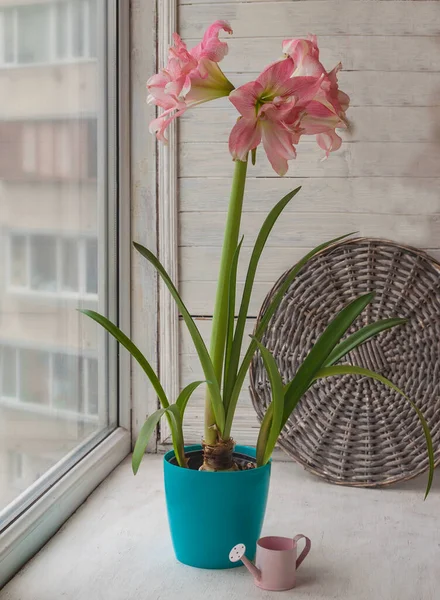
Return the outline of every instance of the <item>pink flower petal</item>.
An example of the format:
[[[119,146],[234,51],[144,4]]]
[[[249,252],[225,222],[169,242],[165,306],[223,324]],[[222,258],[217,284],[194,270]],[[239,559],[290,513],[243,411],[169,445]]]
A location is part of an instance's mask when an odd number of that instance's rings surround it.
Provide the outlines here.
[[[320,101],[312,101],[307,105],[307,109],[301,120],[301,126],[306,134],[315,134],[327,132],[329,129],[333,129],[337,127],[345,127],[345,123],[342,122],[339,116],[335,113],[334,108],[330,105],[321,103]]]
[[[257,147],[261,141],[261,131],[257,119],[247,119],[243,117],[240,117],[230,133],[229,142],[229,150],[233,158],[238,160],[245,161],[247,156],[248,152]]]
[[[228,46],[226,42],[222,42],[219,38],[219,33],[223,30],[230,34],[233,32],[230,26],[226,21],[218,20],[207,29],[201,42],[190,51],[193,57],[199,60],[202,58],[207,58],[214,62],[220,62],[228,52]]]
[[[229,99],[241,115],[247,118],[255,118],[256,114],[256,107],[259,97],[263,91],[263,86],[257,80],[246,84],[232,91],[229,96]]]
[[[308,39],[292,39],[284,40],[282,45],[284,53],[288,55],[293,60],[294,66],[293,76],[309,76],[318,77],[325,73],[325,69],[319,60],[319,50],[316,36],[309,35]]]
[[[292,75],[294,68],[293,61],[289,58],[280,61],[271,65],[263,71],[256,81],[261,84],[264,89],[262,96],[268,100],[277,98],[290,100],[290,96],[295,96],[296,102],[303,105],[313,99],[318,92],[320,88],[323,76],[315,77],[302,76],[294,77]]]
[[[340,148],[342,143],[342,139],[337,135],[335,131],[331,130],[327,132],[316,135],[316,140],[318,144],[326,153],[325,158],[328,158],[330,152],[336,151]]]
[[[170,116],[169,115],[171,111],[169,110],[162,113],[159,117],[155,119],[150,122],[149,129],[150,133],[156,134],[157,139],[165,144],[168,143],[168,139],[165,136],[165,131],[171,122],[182,114],[188,109],[184,108],[180,110],[175,112]]]
[[[272,104],[267,104],[262,107],[261,116],[262,114],[261,126],[263,146],[270,162],[275,171],[280,175],[284,175],[288,169],[288,165],[287,161],[296,158],[296,151],[293,144],[298,139],[298,135],[289,128],[285,123],[283,119],[286,113],[285,107],[278,107]]]
[[[190,106],[228,95],[233,88],[217,64],[227,52],[227,44],[219,40],[220,31],[232,32],[229,24],[224,21],[217,21],[208,28],[201,43],[189,52],[186,45],[177,33],[173,33],[173,44],[170,48],[166,67],[147,81],[148,94],[147,102],[165,109],[167,115],[172,111],[178,111],[169,118],[164,114],[151,122],[151,128],[160,140],[165,141],[164,131],[172,120],[183,113]]]
[[[275,91],[281,88],[284,84],[290,80],[293,72],[293,66],[290,59],[285,59],[276,62],[270,65],[266,68],[263,71],[258,77],[256,81],[259,82],[266,92]]]
[[[288,160],[296,158],[296,151],[292,144],[290,147],[290,151],[288,151],[289,145],[288,133],[268,127],[263,127],[262,132],[263,146],[272,167],[278,175],[282,176],[285,175],[288,169]]]

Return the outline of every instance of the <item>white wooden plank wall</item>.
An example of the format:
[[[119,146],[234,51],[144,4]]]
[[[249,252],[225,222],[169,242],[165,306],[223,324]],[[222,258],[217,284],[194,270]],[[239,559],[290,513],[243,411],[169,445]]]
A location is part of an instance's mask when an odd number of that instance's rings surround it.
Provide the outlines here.
[[[317,34],[323,62],[329,70],[341,59],[345,69],[340,75],[341,88],[351,96],[351,131],[344,133],[344,146],[327,161],[320,163],[321,153],[314,142],[300,143],[297,161],[291,163],[288,175],[282,179],[276,177],[260,150],[257,166],[250,169],[242,228],[245,238],[238,278],[242,284],[251,247],[260,224],[273,204],[294,186],[303,185],[302,189],[274,230],[258,274],[248,327],[250,333],[263,299],[278,276],[310,248],[337,235],[356,230],[362,235],[391,238],[431,250],[433,254],[440,255],[440,1],[347,0],[267,1],[179,0],[179,28],[183,38],[191,44],[199,40],[206,27],[218,18],[229,20],[234,30],[233,38],[229,38],[230,52],[222,64],[232,82],[239,85],[254,78],[269,63],[280,55],[282,38]],[[227,99],[187,112],[179,125],[180,288],[207,341],[209,336],[220,250],[233,166],[227,150],[227,138],[237,115]],[[234,436],[238,442],[255,443],[257,425],[246,388],[241,396]],[[182,325],[180,355],[182,385],[202,376],[191,340]],[[200,390],[189,404],[186,421],[187,441],[199,441],[203,432],[203,394]]]

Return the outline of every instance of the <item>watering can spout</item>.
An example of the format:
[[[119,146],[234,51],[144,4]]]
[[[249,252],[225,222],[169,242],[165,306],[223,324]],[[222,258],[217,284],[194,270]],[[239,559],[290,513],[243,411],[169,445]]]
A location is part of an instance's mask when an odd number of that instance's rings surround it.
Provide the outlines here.
[[[243,563],[258,582],[261,578],[261,571],[250,561],[244,556],[241,559]]]
[[[260,581],[261,577],[261,572],[252,562],[248,560],[244,554],[246,550],[245,544],[239,544],[234,546],[229,554],[229,558],[231,562],[238,562],[240,559],[246,567],[253,576],[255,580]]]

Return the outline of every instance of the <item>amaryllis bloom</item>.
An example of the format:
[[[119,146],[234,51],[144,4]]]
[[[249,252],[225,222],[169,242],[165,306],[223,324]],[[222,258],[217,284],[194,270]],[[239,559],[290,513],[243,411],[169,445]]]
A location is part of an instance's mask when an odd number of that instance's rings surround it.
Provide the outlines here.
[[[342,68],[340,63],[328,74],[319,59],[319,50],[316,36],[310,35],[308,39],[292,39],[283,41],[283,51],[292,62],[292,77],[303,76],[321,77],[321,85],[313,101],[309,103],[301,121],[304,134],[316,135],[317,144],[326,152],[326,157],[331,152],[340,148],[342,141],[334,129],[347,127],[347,122],[345,114],[349,104],[349,97],[338,88],[337,72]]]
[[[157,138],[162,141],[166,141],[164,133],[171,121],[185,112],[188,108],[204,102],[228,95],[233,87],[221,70],[217,63],[221,61],[228,52],[228,45],[219,39],[219,33],[223,30],[232,34],[232,30],[226,21],[216,21],[207,29],[201,42],[190,51],[177,33],[173,35],[173,45],[169,51],[168,63],[165,68],[150,78],[147,83],[149,94],[147,101],[163,108],[164,112],[150,123],[150,131],[156,134]]]
[[[284,40],[282,44],[283,53],[291,58],[294,64],[294,68],[291,77],[302,76],[319,76],[326,73],[325,69],[319,60],[319,49],[317,43],[317,37],[313,35],[309,35],[308,39],[292,39]]]
[[[246,84],[230,93],[229,98],[241,115],[231,133],[229,140],[229,149],[234,159],[244,161],[249,151],[254,150],[262,142],[271,165],[278,174],[283,175],[287,172],[288,161],[296,157],[295,143],[296,145],[302,132],[301,119],[308,104],[318,92],[321,84],[321,77],[291,77],[292,65],[290,59],[280,61],[271,65],[254,81]]]

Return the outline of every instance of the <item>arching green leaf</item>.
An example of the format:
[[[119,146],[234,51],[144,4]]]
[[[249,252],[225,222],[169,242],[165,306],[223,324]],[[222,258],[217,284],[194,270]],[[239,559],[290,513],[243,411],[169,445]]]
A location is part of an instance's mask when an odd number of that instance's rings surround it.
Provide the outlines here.
[[[192,338],[209,387],[213,411],[215,416],[217,427],[222,435],[225,423],[225,415],[219,385],[210,356],[200,333],[196,325],[169,276],[160,261],[147,248],[135,242],[133,244],[136,249],[143,256],[154,266],[164,281],[176,303],[181,313],[190,334]]]
[[[429,462],[429,473],[425,496],[426,500],[432,485],[434,475],[435,463],[434,453],[432,440],[429,428],[422,412],[405,393],[389,380],[381,375],[363,367],[348,365],[340,365],[323,368],[315,374],[315,380],[332,376],[353,375],[359,375],[369,377],[382,383],[403,396],[409,403],[416,413],[422,426],[425,437]]]

